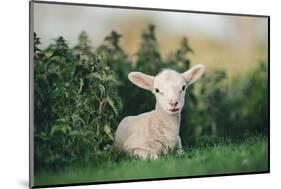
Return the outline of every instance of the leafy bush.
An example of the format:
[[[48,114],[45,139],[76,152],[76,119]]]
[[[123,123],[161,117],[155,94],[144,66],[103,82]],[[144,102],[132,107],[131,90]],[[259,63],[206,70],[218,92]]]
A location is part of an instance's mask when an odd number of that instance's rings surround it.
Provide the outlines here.
[[[118,83],[113,72],[106,64],[101,57],[92,53],[87,41],[86,35],[82,33],[80,37],[80,42],[74,49],[70,49],[64,39],[60,37],[52,44],[48,48],[43,51],[38,48],[39,38],[35,37],[34,88],[35,120],[35,169],[45,166],[60,167],[73,162],[78,161],[82,162],[86,159],[93,158],[97,158],[101,150],[106,150],[113,141],[113,131],[117,124],[117,117],[121,107],[121,102],[117,92]]]
[[[120,47],[119,43],[122,36],[113,30],[109,36],[105,37],[103,44],[95,49],[91,47],[86,33],[82,32],[79,37],[79,44],[70,49],[64,38],[60,37],[52,44],[43,50],[39,49],[40,40],[35,34],[34,41],[34,61],[35,125],[35,168],[48,167],[52,169],[63,167],[77,162],[81,163],[89,161],[98,163],[106,158],[116,161],[120,159],[120,154],[114,152],[112,145],[113,141],[113,134],[119,122],[124,116],[139,114],[153,109],[155,105],[155,99],[151,93],[137,87],[130,83],[127,76],[130,71],[141,71],[148,74],[154,75],[164,68],[171,68],[183,72],[190,68],[191,63],[188,57],[193,51],[189,45],[187,38],[183,38],[178,48],[166,57],[162,57],[159,51],[154,25],[150,25],[142,32],[140,47],[134,55],[129,55]],[[186,102],[182,114],[181,129],[180,133],[184,147],[200,143],[211,143],[222,138],[240,139],[245,136],[258,134],[267,135],[268,129],[268,67],[266,62],[262,62],[256,69],[244,75],[240,74],[238,78],[230,79],[224,70],[219,70],[207,74],[193,86],[187,88]]]

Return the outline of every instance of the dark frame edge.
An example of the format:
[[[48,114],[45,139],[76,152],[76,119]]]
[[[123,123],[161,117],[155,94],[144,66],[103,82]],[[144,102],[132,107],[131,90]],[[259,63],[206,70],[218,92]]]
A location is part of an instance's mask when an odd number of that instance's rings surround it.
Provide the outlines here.
[[[61,2],[51,1],[31,0],[33,3],[44,4],[54,4],[58,5],[77,6],[96,7],[104,8],[108,8],[127,9],[141,10],[154,11],[158,11],[177,12],[188,13],[205,14],[218,15],[235,16],[239,16],[256,17],[267,18],[271,16],[267,15],[251,14],[237,13],[233,13],[217,12],[199,11],[179,9],[170,9],[160,8],[140,7],[129,6],[113,5],[97,4],[79,3]]]
[[[158,8],[139,7],[127,6],[112,5],[94,4],[72,3],[66,2],[44,1],[36,0],[30,0],[29,3],[29,188],[42,188],[57,187],[78,186],[91,185],[106,184],[129,183],[133,182],[156,181],[161,181],[177,179],[202,178],[220,177],[227,176],[253,175],[262,174],[270,174],[270,15],[247,14],[239,13],[210,12],[204,11],[181,10]],[[34,3],[45,4],[79,6],[93,7],[108,8],[131,9],[139,10],[158,11],[177,12],[188,13],[205,14],[214,15],[237,16],[257,17],[262,18],[268,18],[268,104],[268,110],[269,114],[268,125],[268,167],[266,171],[252,172],[230,173],[207,175],[188,176],[176,177],[153,178],[149,179],[134,179],[128,180],[110,181],[90,182],[78,183],[64,184],[42,185],[34,185],[34,84],[33,86],[34,80],[33,65],[34,61],[33,59],[34,55],[33,53],[34,49],[33,45],[34,39]]]
[[[90,182],[77,183],[67,184],[62,184],[44,185],[36,185],[31,188],[44,188],[59,187],[78,186],[94,185],[107,184],[119,184],[124,183],[141,182],[145,182],[150,181],[148,182],[155,181],[165,181],[178,179],[182,179],[201,178],[222,177],[228,176],[232,176],[251,175],[264,174],[268,174],[271,172],[268,170],[264,170],[266,171],[255,172],[251,172],[233,173],[220,174],[206,175],[189,176],[173,177],[156,178],[144,179],[136,179],[126,180],[112,181],[108,181]]]
[[[268,115],[269,113],[268,122],[268,170],[270,174],[270,15],[268,18]]]
[[[33,68],[34,58],[33,60],[34,54],[34,44],[33,46],[34,38],[34,6],[33,1],[29,1],[29,188],[33,188],[34,186],[34,75]]]

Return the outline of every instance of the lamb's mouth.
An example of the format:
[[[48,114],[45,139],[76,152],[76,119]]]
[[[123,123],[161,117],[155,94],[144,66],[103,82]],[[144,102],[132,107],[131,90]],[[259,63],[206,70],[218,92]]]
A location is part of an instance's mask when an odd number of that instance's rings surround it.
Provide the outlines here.
[[[176,108],[172,108],[174,109],[170,109],[170,111],[175,113],[176,112],[180,109]]]

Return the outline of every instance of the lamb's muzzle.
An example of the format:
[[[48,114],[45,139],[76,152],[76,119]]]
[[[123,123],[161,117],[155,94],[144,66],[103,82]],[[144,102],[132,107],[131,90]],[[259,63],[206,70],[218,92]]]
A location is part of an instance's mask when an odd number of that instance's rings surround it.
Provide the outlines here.
[[[150,91],[156,96],[156,105],[154,110],[135,116],[130,116],[126,117],[120,122],[115,135],[115,139],[116,145],[119,149],[138,156],[143,159],[149,158],[150,157],[154,159],[158,157],[160,153],[166,153],[169,149],[172,150],[176,149],[180,152],[182,152],[181,140],[179,135],[180,121],[181,117],[180,113],[184,105],[186,89],[189,85],[193,83],[201,77],[205,70],[203,65],[196,65],[187,71],[181,74],[173,70],[169,69],[164,70],[154,77],[140,72],[131,72],[128,76],[129,80],[137,86]]]

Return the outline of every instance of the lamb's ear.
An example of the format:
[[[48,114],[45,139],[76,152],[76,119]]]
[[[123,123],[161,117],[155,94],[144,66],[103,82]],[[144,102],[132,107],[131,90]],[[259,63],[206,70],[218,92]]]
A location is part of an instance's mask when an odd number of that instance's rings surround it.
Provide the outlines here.
[[[129,73],[128,77],[131,82],[137,86],[144,89],[148,90],[152,90],[153,88],[154,81],[154,77],[140,72],[133,72]]]
[[[187,71],[181,74],[184,76],[184,77],[187,83],[187,85],[189,85],[193,83],[199,79],[203,74],[205,70],[205,66],[201,64],[199,64],[192,67],[192,68]]]

